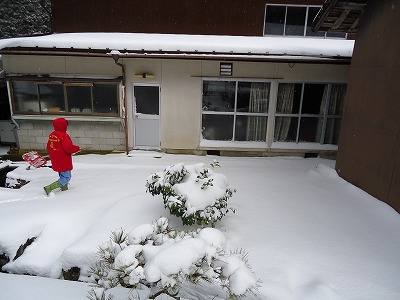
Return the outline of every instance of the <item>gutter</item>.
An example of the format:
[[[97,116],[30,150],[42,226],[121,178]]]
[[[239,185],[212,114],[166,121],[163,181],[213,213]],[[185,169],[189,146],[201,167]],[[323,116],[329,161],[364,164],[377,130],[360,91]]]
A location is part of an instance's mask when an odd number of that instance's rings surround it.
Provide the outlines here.
[[[126,91],[126,80],[125,67],[122,62],[121,64],[119,61],[119,52],[114,50],[110,53],[116,65],[117,65],[121,67],[122,73],[122,82],[123,110],[123,117],[122,124],[124,128],[125,134],[125,147],[126,155],[130,154],[129,153],[128,144],[128,138],[129,134],[128,133],[127,112]]]
[[[203,60],[231,60],[255,62],[280,62],[284,63],[291,62],[309,64],[341,64],[350,65],[351,59],[351,55],[347,56],[335,55],[317,55],[285,54],[247,52],[249,53],[220,52],[206,52],[174,51],[163,51],[131,50],[131,52],[119,52],[118,50],[102,49],[85,49],[87,50],[72,48],[68,49],[62,48],[38,48],[17,47],[15,48],[6,48],[0,49],[0,54],[13,55],[33,55],[56,56],[100,57],[108,57],[112,53],[118,53],[118,58],[131,58],[180,59]],[[129,51],[125,49],[123,51]]]
[[[10,114],[10,116],[11,120],[15,127],[14,130],[14,132],[16,144],[19,148],[20,144],[19,146],[19,140],[18,135],[16,131],[20,129],[20,127],[16,120],[15,120],[13,115],[13,111],[11,109]],[[7,89],[8,93],[9,107],[11,108],[13,107],[12,104],[10,90],[11,92],[10,82],[7,81]]]

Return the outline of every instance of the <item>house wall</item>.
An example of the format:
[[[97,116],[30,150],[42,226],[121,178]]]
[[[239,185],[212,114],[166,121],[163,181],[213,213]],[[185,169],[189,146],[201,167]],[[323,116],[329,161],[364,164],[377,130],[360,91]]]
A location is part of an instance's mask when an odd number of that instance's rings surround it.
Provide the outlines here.
[[[113,150],[123,151],[125,148],[125,137],[121,122],[98,122],[92,121],[92,122],[72,120],[68,118],[69,125],[68,128],[68,132],[74,143],[78,145],[82,148],[89,148],[92,150],[102,150],[106,151]],[[25,120],[27,119],[16,120],[20,128],[18,129],[19,145],[21,149],[26,149],[45,150],[49,134],[53,131],[52,121],[53,117],[49,119],[43,120]]]
[[[303,5],[322,5],[324,0],[274,0],[270,1],[258,0],[245,1],[241,0],[188,0],[184,1],[174,0],[149,0],[145,1],[134,0],[109,1],[105,4],[100,5],[97,0],[52,0],[53,31],[57,33],[66,32],[135,32],[139,33],[194,34],[236,35],[253,36],[263,36],[265,3],[277,3]]]
[[[132,84],[160,84],[161,90],[161,115],[160,119],[161,139],[161,148],[168,151],[177,150],[188,150],[192,152],[196,150],[201,150],[200,143],[202,91],[202,77],[219,78],[220,61],[216,61],[152,59],[124,59],[123,61],[126,66],[127,86],[128,112],[132,113],[133,109],[132,104]],[[261,62],[237,62],[233,62],[233,78],[258,78],[273,79],[298,82],[308,81],[313,82],[347,82],[348,66],[344,65],[328,65],[296,64]],[[153,79],[136,79],[134,74],[146,73],[155,74]],[[129,131],[133,133],[133,118],[129,117]],[[132,133],[130,137],[129,146],[133,147]]]
[[[200,144],[202,101],[202,78],[219,78],[220,61],[207,60],[150,59],[134,58],[126,58],[119,60],[125,65],[126,81],[126,91],[128,122],[128,146],[131,150],[134,146],[133,89],[134,84],[159,84],[161,89],[160,120],[160,135],[161,149],[166,151],[193,152],[205,150]],[[110,57],[97,58],[89,57],[35,56],[19,56],[3,55],[5,66],[8,73],[31,74],[58,74],[84,76],[121,76],[121,70]],[[349,66],[344,65],[258,62],[233,61],[233,78],[258,78],[299,82],[347,82]],[[67,116],[71,124],[70,130],[71,134],[83,146],[90,145],[94,148],[102,150],[125,150],[124,129],[121,125],[121,117],[108,118]],[[21,127],[19,131],[19,140],[21,148],[42,149],[50,129],[49,125],[54,116],[30,116],[14,115]],[[134,75],[144,73],[154,74],[154,78],[141,79]]]
[[[81,57],[49,56],[35,56],[34,59],[30,56],[18,56],[11,55],[7,56],[3,56],[4,67],[8,74],[55,75],[86,76],[98,75],[117,76],[121,76],[121,68],[117,66],[111,58]],[[119,118],[108,118],[82,117],[68,116],[69,126],[68,131],[74,142],[84,148],[90,147],[95,150],[125,150],[125,138],[124,129]],[[18,132],[18,140],[20,148],[25,149],[45,149],[49,133],[53,131],[52,122],[56,115],[29,116],[13,115],[19,127]]]
[[[67,56],[52,56],[44,55],[40,56],[38,55],[33,57],[26,55],[4,55],[2,59],[4,67],[8,74],[43,74],[41,75],[50,74],[72,74],[70,75],[79,74],[85,75],[87,74],[108,75],[121,76],[121,68],[115,64],[112,58],[87,57]]]
[[[400,16],[400,7],[397,0],[382,0],[378,1],[369,1],[359,24],[349,76],[349,81],[345,103],[344,114],[340,137],[336,168],[341,177],[364,190],[373,196],[387,203],[400,212],[400,124],[399,120],[400,110],[400,91],[399,86],[400,76],[398,71],[400,66],[400,38],[390,30],[398,27]]]

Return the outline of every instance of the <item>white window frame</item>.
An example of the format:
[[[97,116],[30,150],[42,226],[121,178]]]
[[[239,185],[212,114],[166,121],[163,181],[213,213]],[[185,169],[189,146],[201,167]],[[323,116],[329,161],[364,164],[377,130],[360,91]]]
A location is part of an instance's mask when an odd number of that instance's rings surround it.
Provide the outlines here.
[[[212,142],[220,142],[249,143],[266,144],[269,139],[269,134],[268,129],[270,121],[270,111],[272,88],[272,80],[267,79],[263,79],[243,78],[210,78],[204,77],[201,82],[202,86],[201,88],[202,92],[202,96],[204,94],[203,89],[204,81],[212,81],[231,82],[235,82],[235,97],[234,110],[230,112],[228,111],[223,112],[213,111],[205,111],[201,108],[201,121],[203,115],[229,115],[233,116],[232,137],[231,141],[213,140],[206,140]],[[268,110],[266,113],[242,112],[237,112],[237,94],[239,82],[252,82],[270,83],[270,92],[269,97]],[[267,126],[266,131],[265,142],[259,141],[235,141],[236,119],[237,116],[261,116],[267,118]],[[201,139],[204,140],[202,136],[202,133],[200,132]],[[201,130],[203,127],[201,122],[201,124]],[[203,96],[202,99],[203,102]]]
[[[341,82],[313,82],[291,81],[287,81],[279,80],[277,89],[279,90],[279,84],[289,83],[294,84],[301,84],[302,86],[300,103],[299,112],[290,114],[278,113],[274,109],[273,119],[275,123],[275,121],[276,117],[298,117],[297,125],[296,142],[280,141],[273,142],[278,143],[299,144],[304,143],[310,143],[322,145],[331,145],[329,144],[324,144],[326,129],[328,118],[333,119],[342,119],[343,116],[335,115],[330,115],[328,114],[331,97],[331,91],[333,85],[347,85],[347,83]],[[328,91],[328,98],[325,104],[324,110],[324,114],[317,114],[301,113],[304,99],[304,88],[306,84],[310,85],[317,84],[327,85]],[[308,118],[306,117],[319,118],[323,118],[323,124],[321,132],[320,141],[318,142],[303,142],[299,141],[299,135],[301,120],[303,118]],[[277,97],[278,93],[276,96],[275,103],[276,104],[278,100]],[[274,123],[273,130],[275,126]]]
[[[343,116],[331,115],[328,114],[329,104],[329,98],[325,105],[324,115],[307,114],[301,113],[301,106],[298,114],[286,114],[276,113],[276,108],[278,99],[278,88],[280,83],[287,83],[302,84],[302,91],[305,84],[321,84],[328,85],[329,95],[333,85],[348,85],[344,82],[292,81],[272,79],[236,78],[204,77],[201,82],[202,86],[201,88],[203,96],[203,81],[235,81],[235,107],[233,112],[225,112],[205,111],[201,108],[201,114],[200,121],[204,114],[209,115],[233,115],[232,141],[216,140],[207,140],[202,137],[202,131],[200,134],[200,147],[217,147],[254,148],[302,149],[329,150],[336,150],[338,146],[334,144],[325,144],[324,141],[328,118],[341,119]],[[270,89],[268,109],[267,113],[236,113],[237,99],[237,90],[238,82],[270,82]],[[266,142],[254,141],[234,141],[236,115],[267,116]],[[323,118],[323,126],[319,142],[299,142],[298,140],[301,117],[308,117]],[[298,117],[296,142],[282,141],[274,141],[275,117]],[[203,127],[201,121],[201,131]],[[303,94],[301,100],[303,102]]]

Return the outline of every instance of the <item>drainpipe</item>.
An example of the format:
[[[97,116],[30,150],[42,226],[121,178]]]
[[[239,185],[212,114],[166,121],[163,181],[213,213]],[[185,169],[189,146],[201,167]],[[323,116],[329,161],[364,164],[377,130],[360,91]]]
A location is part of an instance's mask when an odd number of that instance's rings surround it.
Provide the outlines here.
[[[15,127],[14,129],[15,143],[18,147],[20,146],[19,143],[19,137],[17,132],[20,128],[19,124],[17,122],[14,118],[13,114],[13,110],[10,108],[14,107],[12,106],[11,97],[11,90],[10,83],[11,82],[7,81],[7,88],[8,96],[10,111],[11,120]]]
[[[129,153],[128,144],[128,131],[127,116],[127,112],[126,91],[126,85],[125,66],[121,63],[119,61],[119,51],[113,50],[111,53],[111,55],[114,60],[115,64],[121,67],[122,73],[122,82],[123,102],[123,125],[125,132],[125,147],[126,155],[130,154]]]

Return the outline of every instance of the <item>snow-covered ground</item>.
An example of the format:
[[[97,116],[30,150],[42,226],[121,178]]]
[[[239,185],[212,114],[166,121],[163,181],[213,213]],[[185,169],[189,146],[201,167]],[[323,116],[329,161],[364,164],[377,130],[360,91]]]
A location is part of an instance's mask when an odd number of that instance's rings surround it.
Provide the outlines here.
[[[93,258],[98,246],[109,239],[112,230],[122,228],[129,232],[139,225],[156,221],[161,216],[169,217],[172,227],[184,229],[180,219],[170,216],[168,211],[164,209],[161,196],[154,197],[146,193],[145,182],[149,175],[173,164],[212,163],[216,158],[222,167],[216,171],[226,175],[230,183],[237,191],[229,201],[229,205],[236,208],[238,212],[229,214],[215,226],[222,231],[232,249],[243,248],[249,253],[249,263],[261,284],[257,299],[297,300],[330,299],[400,299],[400,215],[390,207],[338,177],[334,169],[334,161],[315,158],[306,159],[293,157],[255,158],[242,158],[161,154],[161,158],[155,158],[152,152],[134,151],[128,156],[121,154],[75,156],[72,182],[69,190],[46,197],[42,187],[57,179],[57,174],[48,167],[28,171],[24,165],[12,172],[14,176],[24,178],[32,182],[18,190],[0,188],[0,252],[13,258],[20,245],[33,236],[38,237],[25,251],[23,255],[4,266],[11,273],[34,274],[39,276],[12,275],[0,273],[0,300],[36,300],[86,299],[87,292],[90,288],[87,283],[59,280],[61,270],[89,263]],[[212,299],[201,286],[196,286],[190,299]],[[117,300],[127,299],[126,290],[120,289],[112,291]]]

